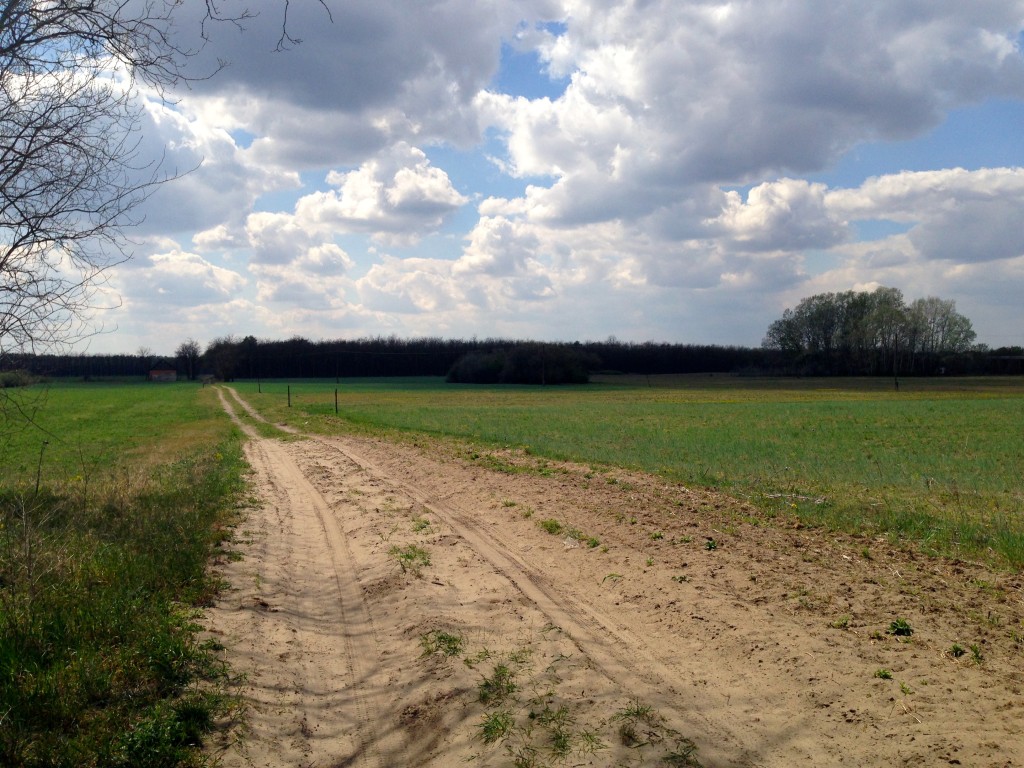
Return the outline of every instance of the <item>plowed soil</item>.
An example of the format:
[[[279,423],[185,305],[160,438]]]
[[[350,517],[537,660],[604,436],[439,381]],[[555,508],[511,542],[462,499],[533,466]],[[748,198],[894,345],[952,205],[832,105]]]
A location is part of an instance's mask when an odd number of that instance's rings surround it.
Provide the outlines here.
[[[974,564],[928,557],[887,541],[805,529],[795,522],[767,518],[738,500],[623,471],[549,462],[515,452],[473,453],[457,444],[424,438],[404,441],[357,436],[267,440],[246,425],[256,500],[235,539],[243,559],[220,566],[229,587],[208,615],[208,629],[224,645],[246,707],[245,723],[224,729],[209,749],[222,766],[614,766],[663,765],[745,766],[1018,766],[1024,764],[1024,580]],[[228,411],[255,415],[232,390],[221,391]]]

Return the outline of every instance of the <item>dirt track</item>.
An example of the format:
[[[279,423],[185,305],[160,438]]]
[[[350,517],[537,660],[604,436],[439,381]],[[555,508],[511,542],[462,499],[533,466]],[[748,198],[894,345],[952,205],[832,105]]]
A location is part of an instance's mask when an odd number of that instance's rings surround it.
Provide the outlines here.
[[[478,765],[680,765],[731,766],[924,765],[1014,766],[1024,764],[1024,589],[1020,578],[894,550],[886,543],[765,522],[736,501],[644,476],[547,462],[511,453],[479,456],[434,440],[404,443],[349,436],[283,442],[259,438],[249,427],[248,453],[258,500],[236,537],[244,559],[221,566],[230,586],[207,620],[235,671],[247,675],[240,692],[248,705],[247,728],[227,730],[211,750],[224,766],[456,766],[471,760]],[[459,655],[425,654],[423,641],[439,631],[464,640]],[[485,744],[483,718],[505,711],[514,725],[504,737]],[[507,669],[511,692],[482,704],[480,683],[498,679],[497,666]],[[430,565],[403,570],[395,554],[413,544],[429,554]],[[887,631],[895,619],[906,619],[914,634],[901,637]],[[564,528],[557,536],[541,530],[542,520],[558,520]],[[224,407],[242,413],[242,402],[228,389]],[[948,652],[955,642],[966,651],[957,659]]]

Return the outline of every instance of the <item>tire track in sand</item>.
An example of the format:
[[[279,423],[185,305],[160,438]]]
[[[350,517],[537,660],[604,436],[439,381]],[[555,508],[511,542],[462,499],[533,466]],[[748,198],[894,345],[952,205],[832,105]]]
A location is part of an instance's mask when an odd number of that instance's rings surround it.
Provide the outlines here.
[[[245,454],[258,477],[270,483],[262,492],[277,521],[263,524],[266,554],[256,575],[257,593],[249,602],[251,611],[236,624],[236,631],[253,651],[249,684],[254,734],[266,743],[263,750],[274,758],[265,765],[329,765],[375,768],[402,764],[400,741],[376,733],[385,690],[377,674],[379,654],[370,613],[366,605],[343,530],[327,504],[289,454],[296,446],[262,438],[240,420],[220,388],[218,392],[223,407],[250,439]],[[257,750],[243,750],[224,755],[223,764],[257,765],[252,756]],[[229,390],[252,417],[259,418],[233,391]],[[292,670],[286,686],[280,678],[282,669]],[[276,711],[261,719],[261,712]]]
[[[308,440],[329,449],[362,471],[379,479],[439,517],[520,594],[546,616],[550,622],[568,634],[577,648],[610,683],[633,696],[656,705],[678,732],[694,737],[699,743],[702,763],[709,766],[726,765],[752,765],[754,760],[722,722],[708,719],[701,714],[702,704],[693,691],[646,649],[642,638],[604,615],[591,605],[583,605],[561,593],[541,571],[516,554],[514,543],[502,541],[472,520],[473,510],[461,509],[455,502],[438,499],[380,467],[343,439],[306,435]],[[266,421],[231,388],[231,394],[253,419]],[[342,535],[335,545],[340,548],[346,546]]]
[[[702,703],[693,692],[674,682],[677,676],[646,650],[643,639],[589,605],[585,606],[563,596],[544,574],[517,554],[515,544],[497,538],[472,519],[472,510],[460,508],[458,504],[431,496],[407,481],[389,474],[352,446],[339,439],[308,436],[311,441],[330,448],[367,473],[384,480],[442,520],[557,627],[568,634],[577,648],[608,681],[639,700],[654,703],[677,731],[692,737],[699,743],[701,764],[708,766],[750,766],[756,762],[722,724],[703,717],[700,713]]]

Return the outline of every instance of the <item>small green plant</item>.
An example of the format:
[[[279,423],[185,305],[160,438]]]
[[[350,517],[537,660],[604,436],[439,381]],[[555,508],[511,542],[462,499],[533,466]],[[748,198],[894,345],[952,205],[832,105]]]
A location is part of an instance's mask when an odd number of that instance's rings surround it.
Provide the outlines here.
[[[579,752],[584,755],[592,755],[602,750],[607,749],[607,745],[601,740],[597,733],[588,729],[584,729],[578,734],[579,742]]]
[[[517,506],[517,502],[513,500],[509,499],[505,499],[501,502],[503,507],[508,508]]]
[[[906,619],[898,618],[890,623],[887,633],[899,637],[908,637],[912,635],[914,630]]]
[[[458,656],[464,648],[465,640],[462,636],[456,635],[440,630],[434,630],[423,634],[420,638],[423,649],[423,656],[430,656],[439,653],[445,656]]]
[[[479,725],[481,737],[486,744],[490,744],[502,739],[510,733],[515,725],[514,717],[511,712],[504,710],[500,710],[487,713],[483,716]]]
[[[428,552],[424,549],[415,544],[411,544],[404,547],[393,546],[389,549],[388,554],[395,559],[399,564],[403,573],[410,572],[417,576],[419,576],[423,567],[430,565],[431,560]]]
[[[828,624],[831,628],[844,630],[848,629],[850,621],[850,616],[845,615],[836,619]]]
[[[606,581],[610,580],[614,583],[620,581],[624,577],[620,574],[616,573],[608,573],[602,580],[602,585]]]
[[[962,657],[966,654],[966,650],[958,643],[954,642],[950,648],[947,652],[951,657],[957,659]]]
[[[909,695],[913,693],[912,689],[904,682],[902,681],[899,683],[901,692],[905,695]]]
[[[654,565],[654,561],[655,562],[653,557],[647,557],[645,561],[645,565],[649,567]]]
[[[551,518],[539,521],[539,526],[546,532],[552,535],[558,535],[562,532],[563,528],[562,524],[558,520]]]
[[[429,519],[418,517],[414,517],[412,520],[412,530],[418,533],[429,529],[431,525]]]
[[[678,766],[682,768],[699,768],[700,766],[696,756],[697,748],[696,744],[691,740],[686,738],[680,738],[674,748],[662,758],[661,762],[665,765],[670,766]]]
[[[600,541],[595,537],[591,536],[586,539],[586,543],[588,547],[592,549],[597,547],[600,545]]]
[[[709,551],[717,550],[718,544],[716,540],[712,537],[708,537],[705,543],[705,549]]]
[[[977,644],[970,644],[970,648],[972,659],[974,663],[980,665],[983,661],[983,655],[980,646]]]
[[[632,748],[639,747],[650,742],[643,739],[637,727],[641,723],[651,726],[657,725],[660,718],[651,706],[640,703],[638,699],[634,699],[631,703],[614,714],[611,719],[619,724],[618,734],[622,745]]]
[[[684,574],[682,575],[678,575],[670,577],[672,581],[680,584],[685,583],[689,581],[689,577]]]
[[[651,540],[660,540],[664,539],[664,533],[660,531],[656,531],[651,534]]]
[[[524,519],[530,519],[534,514],[534,510],[529,506],[523,508],[521,514]]]
[[[874,673],[874,677],[879,679],[888,680],[892,679],[893,675],[891,671],[884,668],[880,668]]]
[[[515,681],[515,675],[509,667],[501,662],[494,666],[491,676],[483,679],[478,686],[478,700],[485,705],[494,704],[500,704],[514,694],[518,687]]]

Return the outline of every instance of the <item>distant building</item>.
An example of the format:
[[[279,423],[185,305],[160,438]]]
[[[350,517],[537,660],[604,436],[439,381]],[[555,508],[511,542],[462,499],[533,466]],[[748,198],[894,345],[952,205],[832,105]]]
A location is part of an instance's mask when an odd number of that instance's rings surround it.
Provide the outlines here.
[[[177,371],[172,369],[154,369],[149,371],[148,380],[152,382],[176,382],[177,378]]]

